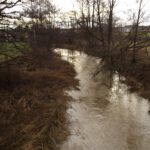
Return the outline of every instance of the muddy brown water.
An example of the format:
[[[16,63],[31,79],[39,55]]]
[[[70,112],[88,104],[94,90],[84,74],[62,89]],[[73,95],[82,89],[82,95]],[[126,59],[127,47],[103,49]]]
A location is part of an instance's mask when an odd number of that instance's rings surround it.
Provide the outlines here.
[[[69,127],[71,134],[66,141],[62,144],[61,150],[150,150],[150,114],[148,113],[150,109],[150,105],[149,101],[139,96],[135,93],[130,93],[127,86],[120,81],[125,79],[124,77],[120,77],[118,73],[116,72],[112,74],[110,71],[106,70],[104,66],[104,62],[98,58],[89,56],[84,53],[81,53],[77,51],[72,52],[72,51],[65,49],[55,49],[55,52],[60,54],[63,59],[73,64],[75,69],[77,73],[77,78],[80,82],[79,90],[71,90],[66,92],[74,99],[69,103],[68,113]],[[100,70],[98,74],[96,70]]]

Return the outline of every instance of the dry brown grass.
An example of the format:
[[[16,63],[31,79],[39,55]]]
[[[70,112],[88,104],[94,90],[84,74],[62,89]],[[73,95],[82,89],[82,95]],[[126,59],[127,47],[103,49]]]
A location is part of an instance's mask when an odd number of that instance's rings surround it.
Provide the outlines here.
[[[78,81],[74,80],[75,73],[72,66],[66,62],[61,60],[59,56],[48,52],[39,50],[36,54],[34,53],[27,56],[34,59],[31,61],[24,60],[22,64],[14,68],[14,67],[10,69],[11,73],[11,79],[8,84],[7,80],[9,76],[9,74],[7,78],[7,72],[3,70],[3,76],[1,73],[0,81],[1,85],[0,86],[0,126],[0,149],[5,150],[55,150],[59,149],[60,144],[64,141],[68,134],[68,130],[66,124],[66,116],[67,102],[69,97],[64,94],[64,90],[72,86],[76,86]],[[3,87],[7,87],[4,89]]]

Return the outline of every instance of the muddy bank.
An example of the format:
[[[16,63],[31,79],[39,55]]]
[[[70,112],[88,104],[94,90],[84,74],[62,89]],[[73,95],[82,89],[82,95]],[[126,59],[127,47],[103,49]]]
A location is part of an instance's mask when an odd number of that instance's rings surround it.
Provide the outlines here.
[[[45,50],[36,50],[36,53],[29,54],[23,58],[17,60],[19,63],[16,62],[17,65],[8,67],[0,70],[0,111],[0,149],[5,150],[44,150],[55,150],[59,149],[59,145],[65,140],[69,132],[66,123],[66,114],[67,104],[69,97],[63,92],[70,87],[75,87],[78,81],[74,80],[75,72],[72,67],[68,62],[61,60],[59,56],[53,53],[51,53]]]

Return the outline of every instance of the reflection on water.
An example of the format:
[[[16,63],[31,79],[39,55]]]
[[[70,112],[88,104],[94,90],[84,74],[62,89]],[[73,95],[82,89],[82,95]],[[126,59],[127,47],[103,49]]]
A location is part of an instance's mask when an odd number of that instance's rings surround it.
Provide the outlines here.
[[[148,113],[150,106],[149,101],[140,97],[135,93],[130,93],[127,86],[121,83],[119,79],[124,80],[123,77],[119,77],[118,73],[113,74],[108,71],[104,69],[104,62],[100,59],[86,55],[86,54],[78,52],[73,52],[68,50],[60,49],[56,49],[55,51],[61,54],[62,58],[68,61],[73,64],[77,73],[77,77],[80,81],[80,91],[73,90],[67,92],[73,97],[74,101],[70,102],[70,107],[68,110],[68,118],[70,122],[70,128],[71,134],[66,142],[62,145],[62,150],[150,150],[150,116]],[[94,75],[97,70],[100,70],[98,74]]]

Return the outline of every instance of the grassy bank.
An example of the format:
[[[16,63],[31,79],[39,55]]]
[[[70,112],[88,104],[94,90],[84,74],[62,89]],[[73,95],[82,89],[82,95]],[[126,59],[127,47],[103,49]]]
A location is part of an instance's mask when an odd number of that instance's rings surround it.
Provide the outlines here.
[[[13,58],[15,58],[22,55],[24,53],[31,52],[31,48],[30,47],[27,43],[23,42],[17,42],[13,43],[7,42],[3,42],[5,43],[0,43],[0,63],[5,61],[10,60]]]
[[[132,53],[128,53],[126,59],[125,57],[122,61],[118,59],[119,57],[118,55],[114,56],[114,66],[117,71],[121,74],[126,77],[126,84],[127,84],[130,86],[130,90],[138,93],[145,98],[149,99],[150,101],[150,56],[146,56],[148,55],[144,52],[146,51],[140,50],[137,57],[137,61],[136,63],[132,63]]]
[[[40,49],[35,52],[29,54],[24,57],[18,59],[18,65],[6,67],[0,70],[0,135],[0,149],[5,150],[55,150],[59,149],[59,145],[64,141],[68,134],[68,130],[66,124],[66,114],[67,104],[69,97],[64,94],[64,90],[68,89],[71,85],[73,87],[77,85],[77,81],[74,80],[75,72],[72,66],[66,62],[61,60],[59,56],[42,49],[41,51]]]
[[[124,81],[128,86],[129,84],[130,89],[132,92],[136,92],[140,95],[150,100],[150,55],[147,55],[147,52],[143,51],[145,50],[140,50],[138,53],[137,58],[137,62],[135,63],[132,62],[132,52],[129,51],[124,55],[121,54],[120,51],[113,54],[113,62],[114,63],[110,62],[109,56],[104,57],[104,59],[108,68],[112,69],[119,72],[121,75],[126,77],[126,81]],[[104,55],[100,52],[99,48],[97,48],[90,50],[90,49],[86,51],[90,55],[102,57]]]

